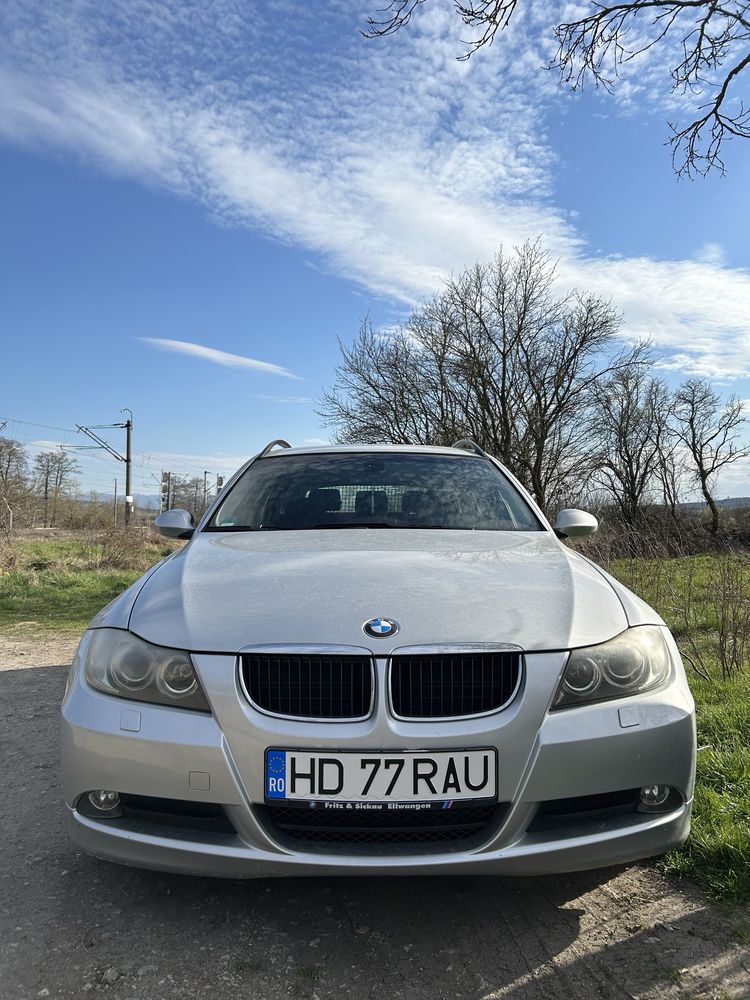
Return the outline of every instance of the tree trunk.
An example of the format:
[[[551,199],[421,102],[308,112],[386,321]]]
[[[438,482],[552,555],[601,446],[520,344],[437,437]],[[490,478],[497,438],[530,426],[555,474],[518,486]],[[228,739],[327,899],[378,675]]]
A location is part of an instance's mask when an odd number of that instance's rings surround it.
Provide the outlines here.
[[[701,480],[701,486],[704,497],[711,513],[711,520],[710,533],[714,536],[718,535],[719,525],[719,510],[710,492],[706,480]]]

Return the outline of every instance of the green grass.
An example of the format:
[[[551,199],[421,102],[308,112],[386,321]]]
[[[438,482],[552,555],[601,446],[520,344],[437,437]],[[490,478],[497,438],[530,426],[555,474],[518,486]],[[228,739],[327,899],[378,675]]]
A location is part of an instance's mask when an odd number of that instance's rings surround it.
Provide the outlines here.
[[[697,707],[698,737],[697,777],[691,837],[681,849],[666,856],[661,863],[664,870],[687,877],[701,885],[712,897],[729,902],[750,901],[750,684],[747,677],[723,681],[713,678],[708,681],[693,674],[690,680]]]
[[[705,677],[686,665],[689,681],[696,703],[698,739],[697,776],[691,836],[686,844],[657,862],[664,871],[691,879],[713,898],[732,905],[750,901],[750,665],[745,661],[744,670],[724,678],[719,657],[717,629],[724,604],[731,599],[731,592],[722,583],[720,557],[700,556],[660,561],[634,560],[621,561],[610,567],[612,573],[655,606],[672,628],[683,654],[694,658],[696,647],[701,656]],[[750,603],[750,559],[741,556],[733,562],[740,585],[740,605]],[[693,597],[691,602],[685,601],[688,593]]]
[[[22,571],[14,573],[11,579],[0,579],[0,630],[14,625],[17,629],[71,633],[82,632],[93,615],[132,583],[140,574],[126,571],[89,571],[67,572],[56,570]]]
[[[93,615],[136,580],[144,571],[172,550],[170,544],[150,536],[128,536],[111,534],[78,539],[22,540],[0,547],[0,633],[30,636],[54,633],[72,635],[82,632]]]
[[[321,969],[315,965],[302,965],[297,970],[297,976],[302,980],[310,985],[315,985],[321,980]]]
[[[235,970],[242,975],[255,975],[264,970],[264,963],[262,959],[252,958],[240,958],[235,963]]]

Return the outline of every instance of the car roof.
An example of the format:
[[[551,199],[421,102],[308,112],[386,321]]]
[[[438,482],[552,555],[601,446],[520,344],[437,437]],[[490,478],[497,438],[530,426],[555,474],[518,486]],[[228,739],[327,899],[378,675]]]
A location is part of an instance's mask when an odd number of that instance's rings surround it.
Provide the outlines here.
[[[268,458],[280,458],[293,455],[316,454],[354,453],[389,453],[412,454],[438,454],[456,457],[484,457],[460,448],[415,445],[375,444],[373,445],[326,445],[275,449],[263,456],[264,460]]]

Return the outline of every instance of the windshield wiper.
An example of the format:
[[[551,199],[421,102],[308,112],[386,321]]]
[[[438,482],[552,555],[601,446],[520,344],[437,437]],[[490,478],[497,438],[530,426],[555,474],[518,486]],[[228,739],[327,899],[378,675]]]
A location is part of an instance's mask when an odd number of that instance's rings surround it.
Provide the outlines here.
[[[247,532],[261,530],[257,528],[243,525],[211,525],[204,528],[204,532]]]
[[[250,526],[244,525],[228,525],[220,526],[212,525],[203,530],[207,532],[249,532],[268,531],[287,530],[279,526],[271,525]]]
[[[391,522],[364,522],[320,523],[310,526],[314,529],[324,529],[369,528],[395,528],[400,526],[392,523]]]

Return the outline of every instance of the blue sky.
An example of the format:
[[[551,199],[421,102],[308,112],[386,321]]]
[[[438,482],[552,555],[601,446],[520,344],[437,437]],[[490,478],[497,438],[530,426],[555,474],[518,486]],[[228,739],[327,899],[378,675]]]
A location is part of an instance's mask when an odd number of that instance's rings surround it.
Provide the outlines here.
[[[461,30],[443,0],[423,9],[408,31],[388,40],[368,41],[358,31],[374,4],[358,0],[235,2],[38,3],[6,0],[0,12],[0,340],[0,418],[12,418],[5,430],[34,449],[81,440],[72,427],[118,421],[125,405],[135,412],[136,492],[154,492],[161,468],[187,474],[228,473],[268,440],[281,435],[298,444],[326,439],[313,402],[332,380],[338,337],[350,341],[366,314],[377,326],[395,323],[449,274],[514,243],[539,236],[559,259],[560,286],[588,288],[612,299],[624,313],[624,336],[653,338],[664,374],[673,382],[695,373],[711,376],[721,391],[750,398],[750,242],[747,237],[746,198],[750,142],[726,149],[727,177],[678,183],[671,168],[665,121],[688,113],[668,89],[669,52],[661,51],[633,69],[615,96],[568,94],[540,67],[552,50],[556,3],[530,0],[491,49],[459,64]],[[104,456],[82,453],[83,487],[107,492],[123,468]],[[737,465],[720,483],[723,494],[750,493],[750,467]]]

